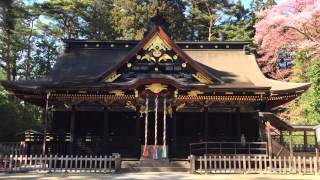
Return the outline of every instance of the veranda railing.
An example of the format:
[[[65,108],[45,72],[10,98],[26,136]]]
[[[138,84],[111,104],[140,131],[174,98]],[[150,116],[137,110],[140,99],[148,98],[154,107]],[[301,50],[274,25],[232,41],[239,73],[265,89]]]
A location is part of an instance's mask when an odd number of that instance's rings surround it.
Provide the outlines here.
[[[240,154],[247,154],[251,155],[256,154],[262,154],[266,155],[267,153],[267,142],[247,142],[243,144],[240,142],[202,142],[198,143],[191,143],[189,146],[190,155],[193,154],[193,155],[210,154],[235,154],[233,155]]]
[[[190,164],[190,172],[193,173],[271,173],[294,174],[320,174],[320,162],[318,157],[302,157],[298,156],[288,157],[274,157],[258,155],[250,156],[241,155],[225,156],[196,156],[193,155],[189,156]]]
[[[43,155],[36,156],[28,155],[13,155],[5,156],[0,158],[0,172],[23,172],[27,171],[46,172],[71,172],[75,173],[82,172],[108,173],[117,172],[121,167],[121,158],[119,154],[115,154],[111,156],[73,156]]]

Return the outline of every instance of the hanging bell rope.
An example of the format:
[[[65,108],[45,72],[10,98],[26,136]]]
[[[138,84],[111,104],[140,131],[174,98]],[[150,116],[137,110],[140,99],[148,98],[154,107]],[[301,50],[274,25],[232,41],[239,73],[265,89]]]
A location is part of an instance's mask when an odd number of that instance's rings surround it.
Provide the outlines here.
[[[148,112],[149,100],[147,96],[145,103],[145,138],[144,136],[145,140],[144,145],[143,156],[147,158],[148,156],[148,144],[147,146],[148,140],[147,142],[148,136]]]
[[[162,158],[167,158],[167,154],[166,143],[166,97],[164,97],[163,108],[163,147],[162,154]]]
[[[158,110],[158,96],[156,96],[155,101],[155,110],[154,108],[155,112],[155,133],[154,148],[153,159],[158,159],[157,144],[157,132],[158,120],[157,122],[158,116],[157,118]]]

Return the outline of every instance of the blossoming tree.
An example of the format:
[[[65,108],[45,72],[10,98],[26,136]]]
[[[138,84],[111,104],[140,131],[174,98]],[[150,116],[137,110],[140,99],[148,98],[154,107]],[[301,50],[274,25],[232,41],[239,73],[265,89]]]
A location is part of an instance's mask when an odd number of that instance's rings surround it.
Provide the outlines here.
[[[290,72],[288,69],[282,70],[277,66],[277,64],[279,57],[279,52],[284,49],[290,49],[290,51],[296,52],[302,50],[308,49],[310,53],[310,57],[319,57],[320,53],[320,0],[285,0],[278,4],[257,13],[257,17],[261,20],[255,25],[256,30],[255,39],[260,45],[258,52],[261,56],[258,61],[262,66],[262,70],[270,76],[277,79],[285,79]]]

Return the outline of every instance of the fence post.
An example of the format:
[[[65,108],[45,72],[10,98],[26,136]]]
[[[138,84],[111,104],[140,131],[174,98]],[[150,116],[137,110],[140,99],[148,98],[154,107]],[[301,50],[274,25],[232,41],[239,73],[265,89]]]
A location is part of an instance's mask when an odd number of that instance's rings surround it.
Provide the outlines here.
[[[207,173],[207,155],[204,155],[204,169],[206,175]]]
[[[247,173],[246,170],[247,172],[246,163],[246,157],[244,154],[242,158],[243,162],[243,173],[246,174]]]
[[[13,166],[12,168],[13,164],[13,156],[14,155],[10,154],[9,161],[9,172],[12,172],[13,170]]]
[[[120,154],[116,153],[113,153],[113,155],[115,159],[115,171],[118,172],[121,168],[121,158]]]
[[[317,157],[315,157],[313,158],[314,162],[314,171],[317,176],[318,173],[318,166],[317,159],[318,161]]]
[[[189,158],[190,163],[189,172],[190,173],[194,174],[196,171],[195,167],[196,169],[195,165],[196,163],[195,160],[196,162],[196,157],[194,155],[190,155]]]
[[[52,162],[53,158],[52,154],[50,154],[49,159],[48,172],[49,173],[53,172],[51,171],[52,167]]]
[[[67,154],[65,157],[65,173],[69,172],[68,171],[68,164],[69,156]]]

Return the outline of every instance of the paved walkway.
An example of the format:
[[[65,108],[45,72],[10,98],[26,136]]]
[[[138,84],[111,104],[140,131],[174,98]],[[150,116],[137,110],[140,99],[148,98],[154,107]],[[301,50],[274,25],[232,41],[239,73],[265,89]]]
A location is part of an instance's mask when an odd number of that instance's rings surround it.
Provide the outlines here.
[[[0,174],[0,180],[4,179],[9,180],[53,180],[57,179],[66,180],[97,180],[101,179],[108,180],[143,180],[147,179],[154,180],[214,180],[232,180],[236,178],[236,180],[319,180],[320,176],[308,175],[267,175],[269,174],[261,175],[229,175],[225,174],[219,175],[197,175],[185,173],[178,173],[170,172],[166,173],[162,172],[148,173],[128,173],[108,175],[102,174],[31,174],[27,173],[7,174]]]

